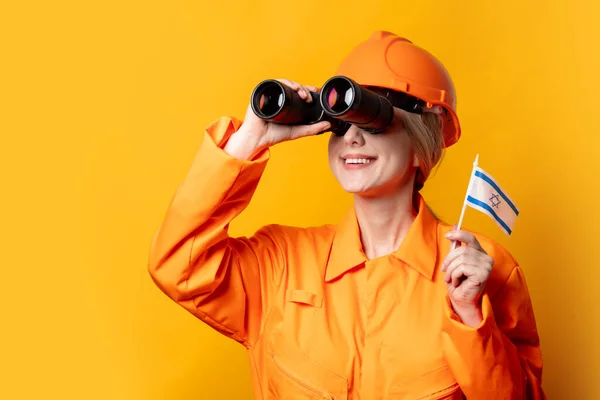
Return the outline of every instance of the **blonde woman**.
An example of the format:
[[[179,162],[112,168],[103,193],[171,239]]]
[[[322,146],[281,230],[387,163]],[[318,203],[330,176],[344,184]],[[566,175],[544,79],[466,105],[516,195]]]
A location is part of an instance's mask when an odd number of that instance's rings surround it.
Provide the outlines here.
[[[445,148],[460,139],[454,88],[446,69],[429,52],[390,32],[378,32],[352,50],[337,72],[392,100],[394,110],[392,123],[378,134],[351,124],[344,131],[331,134],[328,147],[330,168],[344,190],[353,195],[354,205],[338,224],[304,228],[276,225],[265,226],[250,237],[229,237],[228,225],[248,205],[269,159],[269,148],[281,142],[303,138],[330,129],[329,121],[297,126],[270,123],[257,117],[249,107],[243,122],[224,117],[211,124],[188,173],[175,194],[163,222],[152,243],[149,262],[150,275],[163,292],[205,323],[241,344],[248,350],[256,399],[545,399],[541,386],[542,362],[537,329],[523,271],[507,251],[482,235],[457,230],[434,217],[419,192]],[[305,101],[314,101],[309,92],[317,89],[281,79]],[[453,240],[462,244],[451,251]]]

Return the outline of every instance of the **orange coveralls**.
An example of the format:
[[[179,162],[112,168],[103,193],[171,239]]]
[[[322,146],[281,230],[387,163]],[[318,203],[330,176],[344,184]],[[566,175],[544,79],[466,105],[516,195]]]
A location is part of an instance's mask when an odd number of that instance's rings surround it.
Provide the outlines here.
[[[351,208],[340,224],[308,228],[273,225],[264,226],[249,238],[228,236],[228,225],[249,203],[268,161],[269,149],[249,161],[237,160],[221,149],[242,122],[225,116],[211,124],[186,177],[175,193],[164,220],[152,242],[149,258],[149,271],[157,286],[172,299],[208,325],[246,346],[250,361],[254,393],[257,399],[462,399],[464,395],[468,399],[545,399],[541,384],[542,362],[538,335],[531,303],[522,269],[506,250],[490,240],[476,235],[482,246],[495,261],[482,299],[483,321],[476,329],[464,325],[452,310],[440,266],[450,249],[450,243],[444,236],[452,227],[434,218],[421,197],[418,214],[397,252],[368,261],[363,252],[355,213]]]

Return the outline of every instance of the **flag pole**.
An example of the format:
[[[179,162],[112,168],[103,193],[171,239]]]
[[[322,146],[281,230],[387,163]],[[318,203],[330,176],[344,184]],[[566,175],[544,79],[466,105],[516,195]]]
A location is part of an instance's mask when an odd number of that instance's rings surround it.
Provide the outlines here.
[[[457,228],[457,230],[460,230],[462,225],[463,220],[467,205],[467,199],[472,187],[474,172],[475,174],[475,170],[478,166],[479,153],[478,155],[477,153],[475,160],[473,164],[473,167],[469,181],[463,204],[462,209]],[[451,249],[451,251],[455,249],[456,247],[457,241],[453,241]]]

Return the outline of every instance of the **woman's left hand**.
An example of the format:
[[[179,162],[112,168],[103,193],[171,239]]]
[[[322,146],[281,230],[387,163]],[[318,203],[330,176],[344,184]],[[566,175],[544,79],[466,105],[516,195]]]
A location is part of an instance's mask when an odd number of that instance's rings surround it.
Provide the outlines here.
[[[461,242],[465,245],[456,248],[450,252],[442,264],[441,269],[446,272],[445,279],[452,307],[463,323],[472,327],[477,327],[483,319],[481,309],[481,297],[493,266],[493,259],[487,254],[478,241],[470,232],[454,230],[445,235],[448,240]]]

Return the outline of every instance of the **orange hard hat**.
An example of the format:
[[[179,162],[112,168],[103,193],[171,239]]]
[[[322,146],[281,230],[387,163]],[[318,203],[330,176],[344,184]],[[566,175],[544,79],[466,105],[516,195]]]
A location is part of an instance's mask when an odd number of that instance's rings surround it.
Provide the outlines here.
[[[456,111],[456,95],[454,86],[449,74],[440,61],[427,51],[415,45],[410,41],[393,33],[384,31],[377,31],[369,39],[355,47],[343,61],[336,74],[345,76],[364,86],[375,86],[406,93],[426,102],[429,107],[440,106],[447,112],[442,112],[445,148],[457,142],[460,136],[460,126]]]

